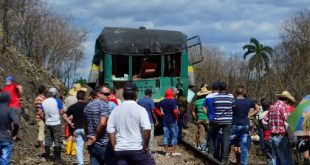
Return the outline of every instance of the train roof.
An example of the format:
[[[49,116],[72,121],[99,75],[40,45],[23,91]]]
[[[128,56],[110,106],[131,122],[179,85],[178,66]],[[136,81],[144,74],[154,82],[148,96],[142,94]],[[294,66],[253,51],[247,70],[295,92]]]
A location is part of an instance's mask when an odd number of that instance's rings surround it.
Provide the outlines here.
[[[143,28],[136,29],[132,28],[110,27],[105,27],[97,39],[96,43],[96,47],[102,52],[108,53],[112,55],[129,55],[138,56],[151,55],[168,54],[172,54],[187,49],[186,35],[181,32],[177,31],[163,30],[147,29]]]

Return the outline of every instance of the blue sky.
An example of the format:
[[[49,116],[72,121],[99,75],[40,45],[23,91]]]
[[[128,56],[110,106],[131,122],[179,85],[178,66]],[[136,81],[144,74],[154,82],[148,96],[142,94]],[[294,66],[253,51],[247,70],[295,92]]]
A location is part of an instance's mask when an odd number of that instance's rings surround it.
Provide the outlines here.
[[[114,27],[128,27],[137,28],[141,26],[152,29],[160,29],[177,30],[182,32],[189,36],[197,35],[201,36],[202,44],[219,47],[227,56],[233,53],[242,54],[242,46],[249,41],[250,37],[255,37],[264,44],[272,46],[276,45],[280,39],[281,26],[285,20],[290,18],[299,11],[306,9],[310,9],[310,0],[44,0],[51,9],[59,14],[63,14],[72,16],[80,22],[90,31],[86,43],[84,43],[86,56],[85,62],[79,71],[86,78],[89,71],[94,50],[95,40],[101,31],[105,26]]]

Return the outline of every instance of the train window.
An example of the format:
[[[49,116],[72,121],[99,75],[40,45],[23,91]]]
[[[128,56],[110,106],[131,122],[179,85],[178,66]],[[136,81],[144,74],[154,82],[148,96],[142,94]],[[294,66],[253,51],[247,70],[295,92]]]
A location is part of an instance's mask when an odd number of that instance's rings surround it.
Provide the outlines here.
[[[180,76],[181,64],[181,53],[175,53],[177,54],[166,55],[165,58],[165,69],[164,76],[167,77],[178,77]]]
[[[133,78],[136,79],[151,78],[156,77],[160,77],[161,67],[161,56],[133,56],[132,59],[132,63],[133,63],[132,67],[133,73]]]
[[[115,76],[117,78],[128,78],[129,72],[129,56],[119,55],[113,55],[112,58],[112,73],[113,77]]]

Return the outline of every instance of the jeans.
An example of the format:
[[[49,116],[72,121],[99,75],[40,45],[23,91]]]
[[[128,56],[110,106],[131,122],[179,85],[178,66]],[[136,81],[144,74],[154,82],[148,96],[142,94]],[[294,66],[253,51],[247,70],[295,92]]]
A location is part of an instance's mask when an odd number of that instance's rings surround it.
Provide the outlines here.
[[[293,161],[292,156],[290,142],[287,136],[277,135],[271,135],[270,139],[272,147],[272,159],[273,165],[293,165]]]
[[[84,143],[85,136],[84,129],[77,129],[74,131],[76,146],[76,156],[78,165],[83,165],[84,163],[83,155]]]
[[[10,161],[12,153],[13,146],[12,142],[0,142],[0,156],[1,154],[0,160],[0,164],[3,165],[9,165],[10,163]]]
[[[215,144],[218,137],[217,137],[219,133],[220,129],[222,129],[223,135],[223,152],[222,157],[224,162],[227,162],[229,158],[230,148],[230,143],[229,139],[231,131],[232,125],[230,124],[219,124],[215,123],[211,126],[214,127],[210,130],[212,130],[211,137],[214,143],[215,141]],[[216,152],[218,147],[216,146],[215,145],[214,152],[214,157],[217,159],[221,160],[221,156]]]
[[[248,161],[248,149],[250,140],[249,131],[249,126],[247,125],[233,125],[231,130],[231,134],[230,138],[231,142],[235,144],[236,147],[241,147],[241,163],[242,165],[246,165]]]
[[[105,164],[108,165],[112,165],[116,164],[116,161],[115,154],[112,147],[111,146],[107,146],[101,145],[97,143],[92,144],[89,149],[90,157],[90,164],[93,165],[101,165]]]
[[[172,134],[172,145],[176,145],[177,143],[178,132],[178,128],[177,123],[173,123],[173,124],[164,125],[163,127],[164,133],[164,145],[168,145],[170,137],[170,134]]]
[[[213,154],[214,158],[215,158],[220,161],[222,160],[223,154],[223,131],[221,130],[216,134],[216,138],[214,142],[214,148],[213,152],[214,150]]]
[[[208,147],[208,152],[212,154],[214,154],[215,148],[215,141],[213,141],[212,136],[212,135],[216,133],[212,130],[214,130],[214,123],[212,122],[210,122],[208,126],[208,131],[206,135],[206,143],[207,141],[206,146],[207,149]]]
[[[147,153],[143,150],[130,150],[126,151],[117,151],[115,152],[117,160],[117,165],[155,165],[155,161],[153,157],[152,157],[150,153]]]

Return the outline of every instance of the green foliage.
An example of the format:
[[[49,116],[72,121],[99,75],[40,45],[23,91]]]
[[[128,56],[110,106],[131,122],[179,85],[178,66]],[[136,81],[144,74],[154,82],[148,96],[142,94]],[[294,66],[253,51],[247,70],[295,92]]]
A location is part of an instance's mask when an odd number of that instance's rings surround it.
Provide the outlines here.
[[[243,46],[243,49],[246,50],[246,51],[243,56],[244,60],[248,57],[249,57],[249,67],[252,71],[253,70],[255,69],[259,76],[260,74],[261,76],[262,71],[266,70],[264,71],[270,70],[270,57],[272,54],[273,49],[271,47],[260,44],[258,40],[256,38],[252,37],[250,40],[250,43]]]

